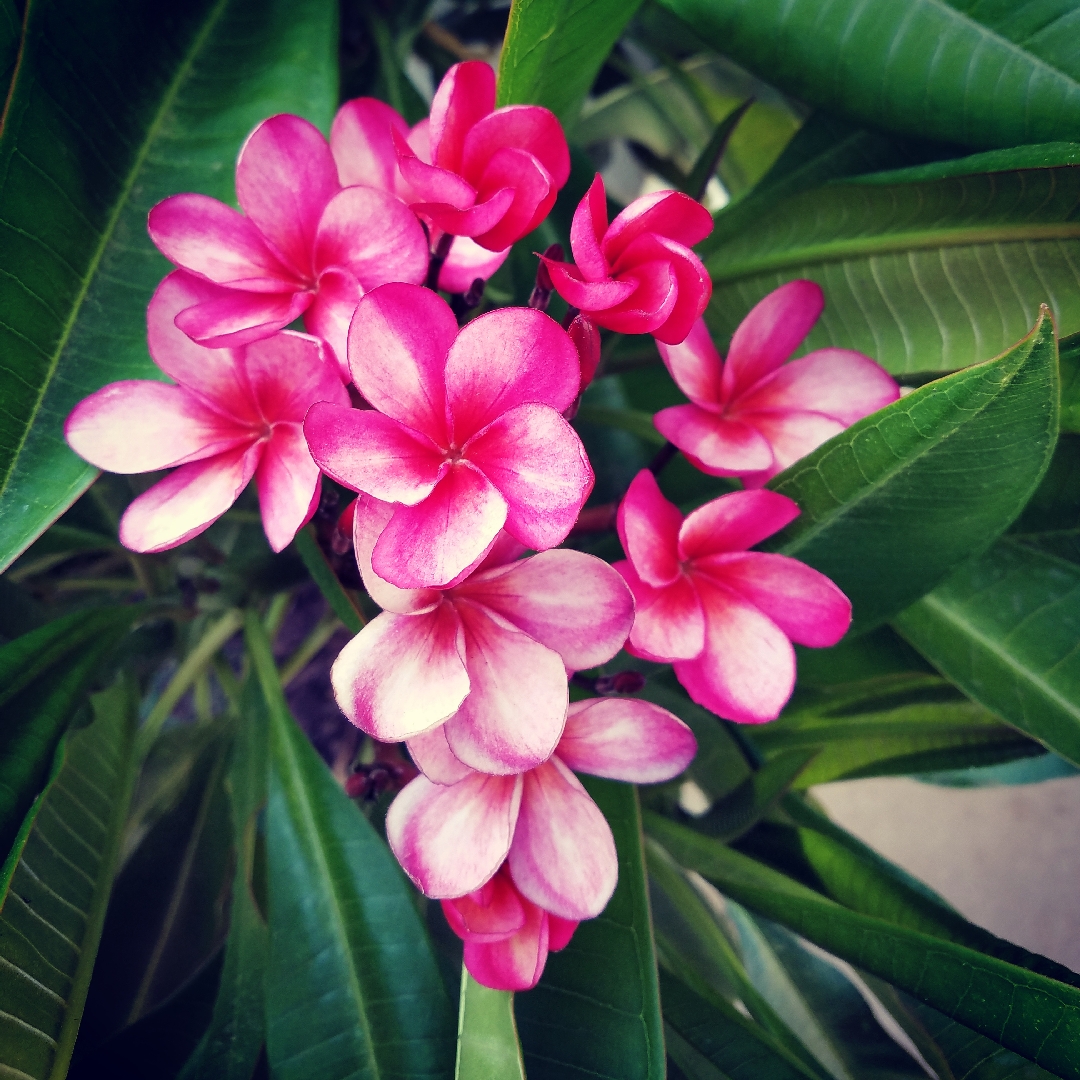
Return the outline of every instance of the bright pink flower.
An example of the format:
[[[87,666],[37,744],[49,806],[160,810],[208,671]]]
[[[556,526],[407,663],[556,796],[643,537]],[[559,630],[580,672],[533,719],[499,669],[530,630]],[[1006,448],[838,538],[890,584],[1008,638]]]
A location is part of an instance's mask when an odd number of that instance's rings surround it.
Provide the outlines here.
[[[460,330],[449,306],[434,292],[414,285],[388,284],[370,292],[358,304],[349,335],[349,358],[354,383],[374,409],[360,410],[333,405],[315,405],[304,426],[311,452],[323,471],[345,486],[397,505],[374,550],[373,565],[381,578],[403,588],[443,587],[476,563],[503,527],[528,548],[545,551],[565,539],[593,485],[593,474],[579,437],[560,414],[576,399],[580,381],[579,356],[567,333],[545,314],[529,309],[502,309],[477,317]]]
[[[629,561],[614,564],[630,586],[636,601],[635,621],[627,648],[639,656],[673,664],[675,675],[697,703],[726,719],[754,723],[776,719],[794,687],[795,661],[791,641],[818,648],[836,644],[850,625],[851,607],[846,597],[826,576],[787,556],[746,550],[790,523],[800,513],[794,501],[768,490],[734,491],[700,507],[685,518],[663,497],[653,475],[644,469],[633,481],[618,511],[618,532]]]
[[[393,137],[403,178],[414,194],[413,209],[434,227],[450,235],[470,237],[489,251],[501,251],[537,227],[550,211],[570,172],[569,150],[559,120],[548,110],[539,106],[517,105],[495,109],[496,87],[494,71],[483,61],[470,61],[451,66],[438,87],[431,106],[429,127],[430,157],[425,160],[400,128],[394,128]]]
[[[339,179],[343,185],[364,185],[390,192],[409,204],[417,202],[418,197],[401,174],[394,142],[395,134],[406,141],[414,154],[425,164],[431,164],[429,140],[429,122],[426,118],[411,129],[403,118],[389,105],[375,98],[362,97],[346,102],[338,111],[331,130],[330,144],[338,169]],[[477,278],[486,280],[499,269],[509,255],[510,246],[493,253],[466,236],[456,236],[439,274],[438,287],[452,293],[466,293]],[[444,231],[432,227],[430,241],[432,250],[437,248]]]
[[[813,281],[794,280],[772,292],[753,308],[734,333],[726,362],[722,362],[703,320],[698,321],[682,345],[659,344],[660,353],[673,378],[692,403],[662,410],[653,418],[656,428],[702,470],[713,475],[740,476],[747,487],[759,486],[851,424],[900,397],[898,385],[879,365],[859,352],[835,348],[820,349],[789,363],[784,362],[812,328],[824,307],[823,291]]]
[[[559,951],[567,945],[578,925],[578,921],[559,918],[534,904],[518,891],[504,863],[496,875],[479,889],[463,897],[441,901],[443,911],[451,928],[464,943],[464,963],[473,978],[483,985],[494,989],[510,991],[532,989],[541,977],[549,951]]]
[[[640,784],[665,781],[685,770],[697,749],[693,734],[679,719],[657,706],[637,699],[599,698],[571,704],[563,735],[552,758],[520,776],[493,776],[467,769],[453,754],[441,729],[408,741],[409,752],[423,774],[409,783],[391,805],[386,822],[388,840],[402,867],[428,897],[459,898],[482,888],[506,860],[509,877],[520,894],[548,913],[569,921],[591,918],[602,912],[616,886],[618,871],[615,843],[606,820],[573,772],[577,771]]]
[[[713,226],[711,215],[698,202],[679,192],[668,191],[640,197],[630,204],[608,226],[605,187],[599,174],[576,209],[571,229],[571,245],[576,265],[543,257],[555,288],[566,301],[586,313],[599,325],[621,333],[651,333],[661,342],[681,343],[703,312],[711,295],[711,281],[703,264],[689,247],[708,236]]]
[[[149,212],[149,232],[155,244],[175,265],[219,286],[177,316],[177,325],[194,340],[211,347],[239,346],[266,336],[303,315],[306,328],[329,343],[347,379],[345,344],[349,323],[358,298],[369,289],[389,281],[423,282],[428,266],[427,241],[420,223],[404,203],[384,191],[358,186],[342,188],[331,149],[315,127],[300,117],[284,114],[266,119],[251,133],[240,152],[236,172],[237,195],[243,214],[208,196],[188,193],[167,198]]]
[[[371,552],[394,508],[365,496],[357,501],[353,522],[354,551],[368,592],[384,610],[349,643],[336,660],[331,677],[338,704],[351,721],[378,740],[397,741],[412,738],[441,725],[452,751],[472,768],[499,774],[519,773],[547,759],[562,735],[568,702],[567,672],[594,667],[612,658],[622,646],[633,621],[633,601],[621,577],[605,562],[583,553],[559,549],[518,560],[523,548],[505,533],[476,572],[444,590],[401,590],[380,579],[371,569]]]
[[[302,420],[315,401],[347,402],[348,396],[334,364],[325,357],[322,343],[314,337],[285,331],[241,348],[207,349],[193,342],[175,326],[176,313],[202,300],[212,286],[179,270],[164,278],[148,308],[149,351],[157,365],[179,385],[137,380],[112,383],[79,403],[67,419],[64,436],[75,451],[97,467],[122,474],[178,468],[132,502],[120,522],[120,539],[128,548],[143,552],[170,549],[201,533],[233,504],[252,477],[256,477],[265,531],[272,548],[280,552],[312,514],[319,498],[320,475],[303,438]]]

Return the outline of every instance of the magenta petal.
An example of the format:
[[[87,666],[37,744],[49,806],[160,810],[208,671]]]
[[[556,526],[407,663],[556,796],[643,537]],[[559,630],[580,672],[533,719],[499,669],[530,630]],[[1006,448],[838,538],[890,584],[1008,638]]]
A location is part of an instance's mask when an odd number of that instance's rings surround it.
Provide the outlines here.
[[[491,942],[504,939],[520,931],[526,924],[526,908],[529,903],[521,898],[505,870],[501,870],[480,889],[461,897],[441,902],[452,930],[465,941]]]
[[[457,236],[453,240],[449,255],[440,272],[438,283],[439,289],[452,293],[467,293],[476,279],[487,280],[500,268],[510,254],[510,247],[494,252],[482,247],[469,237]]]
[[[466,445],[464,453],[500,493],[507,505],[505,527],[514,537],[534,550],[545,550],[561,543],[567,536],[592,488],[594,477],[586,453],[578,435],[559,413],[547,405],[523,404],[505,413]]]
[[[366,292],[388,282],[422,283],[426,275],[429,257],[427,240],[423,229],[415,215],[404,202],[392,195],[369,187],[350,187],[341,191],[327,204],[319,222],[314,245],[314,260],[317,273],[331,266],[343,267],[352,273]]]
[[[769,491],[735,491],[713,500],[688,515],[680,531],[680,554],[683,559],[692,559],[721,552],[745,550],[760,542],[794,520],[799,514],[798,506],[788,497]]]
[[[503,148],[511,148],[527,152],[539,162],[550,177],[554,190],[562,188],[570,174],[570,158],[565,136],[557,118],[545,107],[526,105],[510,105],[482,117],[466,134],[460,170],[462,175],[477,187],[488,162]]]
[[[439,481],[443,464],[443,455],[429,438],[378,412],[319,402],[313,405],[304,424],[304,429],[312,455],[319,467],[329,476],[353,490],[364,491],[384,501],[414,505],[429,497]]]
[[[230,507],[246,486],[257,468],[263,449],[263,443],[238,447],[214,457],[182,465],[137,498],[129,505],[120,522],[119,537],[124,546],[139,552],[161,551],[175,547],[202,532]]]
[[[363,97],[345,102],[336,114],[331,130],[330,145],[337,167],[341,186],[364,185],[399,195],[399,169],[392,133],[395,129],[403,139],[408,139],[409,127],[405,120],[389,105],[375,98]]]
[[[540,402],[561,413],[577,398],[580,382],[580,367],[576,350],[567,332],[543,312],[525,308],[503,308],[475,318],[463,328],[446,356],[445,380],[454,442],[459,446],[509,410],[527,402]]]
[[[695,574],[707,574],[757,607],[776,624],[787,637],[800,644],[815,647],[828,647],[836,644],[846,632],[851,620],[851,604],[842,591],[826,576],[796,560],[779,554],[745,552],[704,558],[695,561]]]
[[[453,171],[438,167],[421,160],[401,137],[395,133],[394,141],[403,180],[411,194],[413,209],[430,204],[453,210],[466,210],[475,204],[477,196],[474,187]]]
[[[276,425],[265,450],[256,475],[263,524],[271,549],[278,553],[291,543],[296,533],[310,519],[313,497],[320,487],[320,472],[311,457],[299,423],[282,423]]]
[[[704,616],[693,584],[687,577],[681,576],[669,585],[657,588],[641,580],[627,560],[613,564],[633,592],[636,607],[634,623],[629,638],[629,645],[635,654],[660,662],[696,657],[704,646]]]
[[[844,430],[845,426],[842,422],[815,412],[800,411],[741,413],[742,419],[756,428],[772,447],[774,460],[769,469],[758,473],[750,473],[743,476],[744,485],[749,488],[760,486],[793,463]]]
[[[304,313],[304,325],[309,332],[325,341],[338,366],[342,380],[347,383],[351,377],[347,356],[347,344],[349,327],[361,294],[359,282],[350,271],[332,267],[320,275],[317,294],[310,306]]]
[[[694,460],[695,465],[712,475],[737,476],[745,473],[770,469],[774,463],[773,451],[768,440],[747,420],[727,418],[705,410],[694,404],[666,408],[653,416],[654,425],[662,435]]]
[[[463,209],[442,200],[413,203],[413,210],[422,217],[429,220],[435,227],[451,234],[485,238],[479,241],[483,246],[490,246],[486,235],[497,226],[513,204],[515,197],[514,189],[508,186],[492,192],[483,200]],[[491,250],[496,250],[507,245],[502,240],[490,243]]]
[[[349,336],[349,362],[356,387],[376,409],[440,442],[446,438],[445,367],[447,354],[458,333],[457,321],[448,304],[433,292],[416,285],[393,283],[374,289],[362,298],[355,313]]]
[[[296,276],[270,248],[253,222],[218,200],[199,194],[179,194],[163,200],[150,210],[148,227],[151,238],[160,251],[176,265],[217,283],[262,292],[282,292],[299,286]]]
[[[506,521],[506,501],[485,477],[468,466],[460,464],[449,469],[426,499],[414,506],[398,506],[375,546],[372,557],[374,573],[402,589],[437,588],[445,586],[484,554]]]
[[[675,581],[680,575],[678,537],[683,518],[679,510],[662,495],[654,475],[644,468],[634,477],[618,509],[616,524],[620,540],[638,575],[652,586],[663,586]]]
[[[713,226],[711,214],[699,203],[686,194],[672,191],[660,191],[637,199],[618,214],[606,231],[603,242],[603,250],[609,262],[614,263],[634,240],[645,234],[652,233],[672,240],[685,247],[693,246],[711,233]]]
[[[523,150],[504,148],[497,151],[485,167],[478,187],[477,204],[482,204],[507,187],[513,191],[513,201],[492,228],[482,233],[472,233],[480,245],[493,251],[501,250],[517,241],[537,227],[547,216],[556,199],[557,190],[544,166],[531,154]]]
[[[606,662],[620,650],[634,621],[633,597],[620,575],[605,562],[585,553],[569,550],[551,550],[472,577],[457,589],[455,595],[464,596],[494,611],[530,637],[558,653],[569,670],[584,670]]]
[[[606,310],[624,302],[638,289],[638,283],[633,280],[617,281],[609,277],[592,280],[583,277],[583,272],[573,265],[543,256],[542,260],[547,268],[554,287],[561,297],[573,306],[590,313]]]
[[[675,662],[674,673],[694,701],[725,719],[750,723],[765,722],[776,718],[789,698],[794,685],[795,659],[790,641],[771,619],[736,593],[704,577],[696,576],[694,581],[705,612],[706,627],[705,648],[698,658]]]
[[[703,263],[693,252],[669,240],[662,243],[668,248],[670,255],[669,265],[675,277],[677,285],[676,302],[666,321],[653,333],[658,343],[677,345],[685,340],[705,310],[712,295],[711,279]]]
[[[406,744],[410,755],[414,763],[429,780],[441,785],[450,785],[458,782],[471,774],[473,770],[456,758],[450,748],[446,738],[445,723],[408,739]]]
[[[471,976],[480,984],[496,990],[508,991],[529,990],[537,984],[544,969],[549,949],[549,916],[542,909],[526,901],[523,906],[526,913],[524,926],[513,935],[491,942],[467,939],[463,951],[463,961]]]
[[[721,374],[722,364],[704,319],[698,318],[682,344],[671,345],[659,341],[657,346],[664,363],[679,387],[693,403],[711,411],[718,411],[721,405]]]
[[[402,741],[424,732],[454,713],[469,692],[469,680],[462,657],[463,651],[461,623],[451,606],[443,604],[425,613],[402,615],[385,612],[374,619],[344,647],[332,667],[331,680],[338,705],[353,724],[381,741]]]
[[[521,799],[522,782],[520,776],[501,777],[474,773],[454,786],[439,786],[421,775],[409,783],[392,803],[386,818],[387,839],[393,852],[408,875],[428,897],[455,898],[477,890],[489,880],[503,862],[513,837]]]
[[[460,171],[466,137],[473,127],[494,110],[496,95],[496,83],[494,70],[483,61],[467,61],[452,66],[443,77],[433,98],[430,110],[430,143],[434,163],[442,168]]]
[[[588,282],[599,282],[608,276],[609,268],[600,246],[600,242],[607,225],[606,212],[606,196],[602,177],[597,174],[590,188],[577,207],[572,221],[570,237],[574,260],[581,275]]]
[[[568,945],[579,924],[578,920],[564,919],[548,914],[549,940],[549,952],[559,952]]]
[[[567,766],[556,757],[526,774],[517,827],[508,857],[509,871],[519,891],[529,900],[559,917],[579,920],[595,917],[603,911],[617,884],[618,864],[612,833],[602,813]]]
[[[579,314],[573,318],[567,331],[578,353],[581,377],[581,389],[583,390],[592,382],[601,358],[601,339],[598,329],[587,316]]]
[[[823,292],[817,284],[804,280],[796,280],[787,283],[766,296],[749,312],[733,335],[723,374],[723,393],[727,400],[739,395],[781,365],[795,350],[810,331],[824,307]]]
[[[280,293],[248,292],[207,284],[217,295],[178,312],[174,324],[194,341],[209,349],[237,348],[265,338],[286,326],[306,311],[312,299],[311,293],[305,291]]]
[[[237,198],[244,211],[276,251],[300,278],[311,278],[313,270],[312,256],[316,230],[323,210],[339,189],[338,173],[331,151],[321,133],[307,120],[291,114],[279,114],[263,121],[248,137],[239,155],[236,172]]]
[[[593,313],[594,320],[600,325],[620,333],[652,333],[664,324],[673,312],[678,298],[677,280],[669,260],[656,260],[637,265],[621,274],[620,280],[637,282],[637,287],[629,298],[609,309]]]
[[[655,783],[669,780],[684,771],[692,760],[697,748],[696,740],[689,727],[671,713],[649,702],[635,699],[601,698],[577,702],[570,706],[565,730],[556,752],[560,760],[574,771],[634,783]]]
[[[253,440],[251,430],[206,407],[198,398],[179,387],[156,382],[132,380],[112,383],[81,401],[69,415],[64,428],[65,439],[76,453],[99,468],[118,473],[150,472],[213,456]]]
[[[310,335],[289,331],[284,331],[271,337],[252,344],[245,349],[243,363],[250,390],[260,415],[268,422],[289,421],[301,423],[314,402],[327,402],[342,405],[348,404],[349,398],[332,360],[326,356],[324,343]]]
[[[491,774],[522,773],[547,759],[557,744],[563,728],[568,702],[567,678],[561,657],[522,632],[500,621],[487,610],[459,598],[455,603],[462,621],[465,637],[465,660],[472,690],[460,709],[444,726],[447,741],[454,755],[471,768]]]

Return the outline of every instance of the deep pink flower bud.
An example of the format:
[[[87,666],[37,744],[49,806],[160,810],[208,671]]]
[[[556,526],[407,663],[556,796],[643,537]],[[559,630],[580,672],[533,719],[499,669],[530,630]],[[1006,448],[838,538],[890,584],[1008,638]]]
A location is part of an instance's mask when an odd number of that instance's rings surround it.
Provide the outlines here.
[[[519,104],[495,109],[496,92],[495,73],[482,61],[468,61],[449,68],[432,101],[429,126],[430,156],[425,159],[397,127],[392,134],[403,178],[414,194],[413,209],[436,229],[457,236],[472,237],[481,247],[500,252],[537,227],[549,213],[570,172],[569,150],[559,121],[547,108]]]
[[[628,560],[614,564],[635,594],[636,615],[627,650],[646,659],[673,663],[674,673],[694,701],[724,718],[749,724],[775,719],[792,693],[795,675],[793,642],[817,648],[837,644],[851,623],[851,605],[845,595],[824,575],[787,556],[746,550],[793,521],[800,511],[792,500],[769,490],[736,491],[705,504],[685,518],[661,493],[653,475],[645,469],[637,475],[618,510],[617,529]]]
[[[835,347],[818,350],[791,362],[784,363],[809,332],[825,305],[821,288],[811,281],[795,280],[773,291],[753,308],[734,333],[726,362],[722,362],[703,320],[698,320],[683,344],[657,346],[666,366],[691,403],[662,410],[654,417],[655,427],[702,471],[715,475],[740,477],[747,487],[757,487],[856,421],[899,398],[899,386],[877,363],[860,353]]]
[[[703,263],[690,248],[711,233],[714,222],[706,209],[689,196],[671,190],[637,198],[608,225],[606,195],[603,181],[599,173],[575,212],[570,235],[575,264],[543,257],[555,288],[568,303],[586,313],[596,324],[621,333],[651,333],[660,341],[673,344],[683,341],[705,309],[711,295],[711,282]]]
[[[590,384],[596,372],[601,356],[601,342],[599,332],[590,319],[583,315],[578,315],[571,322],[568,328],[568,332],[577,350],[580,363],[582,392]]]

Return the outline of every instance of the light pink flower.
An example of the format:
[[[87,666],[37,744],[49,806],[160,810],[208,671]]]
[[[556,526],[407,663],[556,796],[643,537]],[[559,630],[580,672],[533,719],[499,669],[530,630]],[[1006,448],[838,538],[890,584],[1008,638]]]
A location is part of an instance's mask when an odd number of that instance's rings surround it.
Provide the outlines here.
[[[477,890],[463,897],[440,901],[451,930],[464,941],[464,965],[476,981],[493,989],[511,991],[531,989],[540,980],[549,952],[559,951],[567,945],[578,925],[578,921],[559,918],[534,904],[518,891],[504,863],[495,876]]]
[[[685,194],[668,190],[637,198],[608,225],[605,186],[599,174],[576,209],[571,229],[571,247],[576,263],[567,263],[542,256],[556,290],[567,302],[585,312],[599,325],[621,333],[651,333],[661,342],[681,343],[703,312],[711,295],[711,281],[705,268],[690,246],[705,238],[713,229],[712,217],[705,208]]]
[[[430,165],[429,121],[424,119],[411,129],[403,118],[389,105],[375,98],[362,97],[345,102],[338,111],[331,130],[330,144],[338,169],[339,179],[343,185],[364,185],[390,192],[409,205],[419,200],[401,173],[394,143],[395,134],[406,141],[414,154],[424,163]],[[493,253],[466,236],[456,236],[438,276],[438,287],[450,293],[466,293],[477,278],[486,280],[504,263],[510,252],[510,246]],[[431,227],[430,246],[435,251],[443,234],[442,229]]]
[[[665,364],[692,404],[663,409],[653,418],[656,428],[702,470],[713,475],[740,476],[747,487],[759,486],[851,424],[899,398],[899,386],[877,363],[856,351],[834,348],[819,349],[797,360],[784,363],[814,325],[825,305],[821,288],[811,281],[794,280],[772,292],[753,308],[734,333],[726,362],[722,362],[702,319],[697,322],[683,344],[658,346]]]
[[[724,718],[750,724],[775,719],[793,691],[796,661],[791,641],[818,648],[836,644],[850,625],[851,606],[845,595],[824,575],[787,556],[746,550],[790,523],[800,513],[794,501],[769,490],[737,491],[711,501],[685,517],[663,497],[653,475],[644,469],[633,481],[617,513],[618,532],[629,561],[614,564],[635,594],[636,614],[627,649],[649,659],[673,663],[674,673],[694,701]]]
[[[559,121],[547,108],[519,104],[495,109],[496,85],[493,69],[482,61],[469,61],[451,66],[439,85],[431,105],[429,126],[430,154],[426,161],[399,127],[392,132],[402,175],[414,194],[413,209],[434,227],[450,235],[472,237],[481,248],[500,252],[537,227],[549,213],[570,172],[569,150]]]
[[[374,410],[317,405],[304,424],[311,452],[323,471],[344,485],[397,505],[374,550],[373,563],[378,576],[402,588],[443,587],[476,563],[503,527],[526,547],[544,551],[565,539],[593,485],[593,474],[579,437],[560,414],[576,399],[580,380],[579,355],[567,333],[545,314],[527,308],[502,309],[477,317],[460,330],[449,306],[432,291],[408,284],[389,284],[374,290],[360,301],[349,334],[349,359],[354,383]]]
[[[274,551],[282,550],[314,511],[319,496],[320,475],[303,439],[302,420],[314,401],[346,402],[349,396],[318,338],[285,331],[240,348],[208,349],[193,342],[173,324],[177,313],[202,300],[211,286],[178,270],[163,279],[148,308],[149,352],[159,367],[179,385],[134,380],[112,383],[79,403],[67,419],[64,436],[74,450],[97,467],[121,474],[178,468],[132,502],[120,522],[120,540],[130,549],[146,552],[173,548],[203,531],[230,507],[254,475],[257,482],[265,532]]]
[[[380,579],[371,569],[371,551],[394,508],[365,496],[357,501],[353,519],[354,551],[368,592],[384,610],[347,645],[334,664],[331,677],[338,704],[350,720],[379,741],[402,741],[442,725],[443,739],[471,767],[495,774],[519,773],[547,759],[562,736],[568,702],[567,672],[594,667],[612,658],[622,646],[633,620],[633,601],[621,577],[605,562],[583,553],[559,549],[518,560],[523,548],[505,533],[476,572],[444,590],[401,590]]]
[[[239,346],[264,337],[303,315],[306,329],[328,342],[346,377],[345,344],[349,323],[358,298],[369,289],[389,281],[423,282],[428,266],[427,241],[419,221],[401,200],[375,188],[358,186],[342,188],[332,152],[318,129],[300,117],[285,114],[267,118],[251,133],[240,152],[236,172],[237,195],[243,214],[208,196],[186,193],[165,199],[149,212],[149,231],[154,244],[176,265],[218,286],[177,316],[177,325],[195,340],[210,347]]]
[[[619,871],[614,840],[605,818],[573,772],[582,772],[635,783],[654,783],[670,779],[686,769],[696,750],[694,735],[679,719],[655,705],[635,699],[601,698],[571,704],[564,733],[553,756],[537,767],[517,776],[494,776],[470,770],[454,756],[441,729],[408,741],[409,752],[423,773],[406,786],[391,805],[386,822],[388,841],[406,872],[426,895],[438,899],[462,897],[484,887],[504,862],[517,891],[534,904],[560,919],[579,920],[600,915],[614,891]]]

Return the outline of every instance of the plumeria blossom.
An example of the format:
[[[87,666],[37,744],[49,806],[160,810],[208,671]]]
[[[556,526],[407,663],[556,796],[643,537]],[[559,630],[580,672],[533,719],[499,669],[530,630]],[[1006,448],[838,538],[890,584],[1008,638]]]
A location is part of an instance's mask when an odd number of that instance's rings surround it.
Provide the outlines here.
[[[703,312],[711,295],[711,280],[701,260],[689,247],[707,237],[713,226],[712,217],[703,206],[682,192],[664,191],[637,198],[608,224],[606,192],[599,174],[576,209],[571,229],[571,246],[575,262],[569,263],[542,256],[556,290],[567,302],[585,312],[598,325],[622,333],[651,333],[661,342],[675,344],[683,341]]]
[[[428,125],[429,154],[421,156],[424,148],[396,127],[392,129],[402,177],[414,195],[413,210],[442,233],[473,238],[478,246],[499,253],[537,227],[547,216],[570,173],[569,149],[559,121],[547,108],[518,104],[495,109],[496,83],[493,68],[481,61],[467,61],[450,67],[433,97]]]
[[[371,553],[394,508],[365,496],[357,501],[352,521],[355,554],[367,591],[384,610],[349,643],[336,660],[331,675],[336,699],[349,720],[382,742],[407,740],[438,727],[444,741],[467,766],[494,774],[517,774],[545,760],[560,741],[568,707],[567,672],[594,667],[612,658],[622,646],[633,621],[633,601],[620,575],[602,560],[573,550],[553,550],[519,560],[523,547],[505,532],[476,572],[448,589],[401,590],[380,579],[372,570]]]
[[[452,930],[464,943],[464,964],[474,979],[489,988],[510,991],[530,989],[536,985],[544,969],[548,953],[559,951],[567,945],[578,925],[578,921],[559,918],[531,902],[517,890],[505,863],[495,876],[477,890],[461,898],[440,901],[443,911]]]
[[[271,334],[303,315],[306,329],[328,342],[346,377],[345,346],[349,323],[360,295],[385,281],[423,282],[428,268],[428,243],[418,219],[399,198],[370,186],[342,186],[330,147],[315,126],[297,116],[282,114],[265,119],[246,140],[236,164],[236,192],[243,214],[210,197],[192,193],[173,196],[156,205],[149,214],[149,234],[159,250],[177,266],[217,286],[177,315],[177,325],[195,340],[210,347],[239,346]]]
[[[615,843],[605,818],[574,773],[581,772],[636,783],[654,783],[670,779],[685,770],[696,750],[695,737],[681,720],[657,706],[637,699],[599,698],[571,704],[563,734],[551,759],[523,774],[495,776],[470,770],[453,753],[442,728],[408,741],[408,750],[423,774],[409,783],[391,804],[386,821],[388,842],[408,875],[429,898],[452,899],[474,893],[491,880],[505,859],[508,876],[521,896],[556,918],[578,921],[600,915],[615,889],[618,873]]]
[[[797,360],[784,363],[809,332],[824,308],[823,292],[813,281],[794,280],[773,291],[753,308],[734,333],[726,362],[722,362],[703,320],[698,320],[683,344],[658,344],[664,363],[691,403],[661,410],[654,418],[655,427],[705,473],[740,477],[747,487],[757,487],[856,421],[899,398],[899,386],[877,363],[859,352],[836,348],[819,349]]]
[[[339,109],[331,129],[330,143],[342,186],[363,185],[387,191],[409,204],[417,202],[418,197],[401,174],[394,137],[405,141],[421,162],[431,165],[429,122],[426,118],[410,129],[406,121],[389,105],[375,98],[362,97],[348,101]],[[486,281],[505,261],[510,251],[509,245],[499,252],[487,250],[467,236],[455,236],[440,271],[437,283],[439,288],[452,293],[466,293],[478,278]],[[430,244],[433,250],[437,249],[444,232],[431,226]]]
[[[157,364],[178,385],[136,380],[112,383],[79,403],[65,424],[65,437],[74,450],[97,467],[122,474],[176,469],[132,502],[120,522],[120,539],[128,548],[142,552],[166,550],[199,534],[230,507],[254,475],[257,484],[265,532],[273,550],[281,551],[313,513],[319,499],[320,475],[304,441],[301,422],[316,400],[343,404],[349,400],[334,363],[326,358],[321,341],[307,335],[285,331],[242,347],[209,350],[195,343],[175,326],[176,314],[203,300],[212,286],[178,270],[163,279],[148,308],[149,352]]]
[[[627,649],[640,656],[672,664],[676,676],[694,701],[725,719],[754,724],[776,718],[792,692],[795,676],[794,642],[815,647],[836,645],[851,623],[851,605],[843,593],[826,576],[787,556],[746,550],[790,523],[800,513],[794,501],[768,490],[736,491],[711,501],[685,517],[661,493],[653,475],[644,469],[633,481],[618,511],[617,528],[628,560],[614,564],[634,593],[637,610]]]
[[[312,453],[322,470],[343,485],[396,505],[371,556],[376,575],[404,589],[448,586],[477,563],[503,528],[528,548],[545,551],[565,539],[591,489],[594,476],[579,437],[560,414],[575,401],[581,379],[578,353],[568,334],[546,314],[528,308],[502,309],[477,317],[460,330],[449,306],[433,291],[407,284],[386,284],[361,299],[350,329],[348,354],[354,384],[374,409],[360,410],[330,404],[313,406],[304,427]]]

